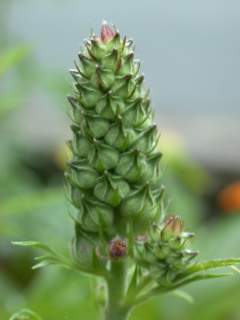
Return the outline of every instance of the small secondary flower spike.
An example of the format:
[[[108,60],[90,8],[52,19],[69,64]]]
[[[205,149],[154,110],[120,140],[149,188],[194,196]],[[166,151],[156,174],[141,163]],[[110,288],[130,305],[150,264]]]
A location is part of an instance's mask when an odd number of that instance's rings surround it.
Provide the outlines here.
[[[131,309],[154,295],[173,290],[194,281],[221,277],[227,274],[208,273],[208,270],[239,264],[240,259],[213,260],[200,263],[193,262],[198,252],[189,249],[189,240],[193,237],[192,233],[184,231],[183,223],[180,218],[174,215],[166,215],[166,209],[164,205],[164,189],[161,182],[160,160],[162,156],[158,149],[158,130],[154,122],[149,93],[144,84],[144,78],[140,71],[140,62],[135,59],[133,41],[122,37],[116,29],[104,22],[99,36],[93,35],[86,41],[79,55],[79,61],[75,63],[75,68],[70,71],[74,80],[73,93],[68,98],[71,105],[71,113],[73,138],[68,144],[72,152],[72,159],[68,164],[65,174],[66,184],[70,200],[74,209],[75,236],[72,245],[72,258],[64,258],[45,245],[38,242],[21,242],[20,245],[31,246],[47,251],[47,255],[38,257],[38,264],[34,267],[40,267],[50,264],[58,264],[90,274],[101,276],[107,292],[99,300],[103,305],[103,318],[107,320],[126,320]]]

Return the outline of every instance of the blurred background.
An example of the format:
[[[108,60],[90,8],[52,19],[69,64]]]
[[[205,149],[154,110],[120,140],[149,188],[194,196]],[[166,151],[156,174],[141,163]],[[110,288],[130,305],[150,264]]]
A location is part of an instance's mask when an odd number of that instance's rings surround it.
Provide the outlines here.
[[[161,136],[159,147],[164,154],[162,165],[164,169],[163,177],[171,203],[170,211],[183,217],[187,228],[198,233],[193,246],[200,249],[200,259],[240,256],[240,94],[239,86],[240,78],[240,3],[236,0],[203,0],[199,2],[187,0],[183,2],[151,0],[114,1],[48,0],[0,0],[0,319],[7,320],[11,314],[22,308],[31,308],[40,314],[44,320],[74,320],[79,318],[93,320],[98,319],[96,304],[90,290],[93,284],[88,278],[54,267],[32,272],[33,257],[37,252],[13,247],[11,240],[40,240],[62,251],[68,250],[73,228],[63,187],[63,172],[67,156],[65,142],[70,136],[66,97],[71,91],[71,80],[68,73],[84,39],[90,34],[91,28],[98,32],[103,18],[117,25],[123,35],[127,35],[135,40],[137,57],[143,61],[142,69],[146,76],[146,85],[151,88],[152,99]],[[130,319],[197,320],[240,320],[240,276],[234,276],[223,280],[215,280],[187,287],[186,291],[194,297],[194,303],[189,303],[172,295],[155,298],[134,312]]]

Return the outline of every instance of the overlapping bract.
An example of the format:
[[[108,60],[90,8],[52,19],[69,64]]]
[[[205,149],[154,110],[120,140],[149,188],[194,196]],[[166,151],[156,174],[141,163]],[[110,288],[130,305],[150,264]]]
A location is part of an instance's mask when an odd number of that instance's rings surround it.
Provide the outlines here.
[[[144,238],[136,241],[135,252],[135,259],[142,268],[151,273],[152,277],[163,286],[163,285],[168,286],[174,283],[179,275],[182,274],[199,252],[189,249],[189,241],[194,235],[191,233],[183,231],[183,222],[176,216],[171,215],[166,217],[164,222],[162,224],[153,226],[148,235]]]
[[[73,153],[73,157],[66,172],[66,180],[70,191],[71,201],[78,211],[77,222],[85,232],[103,233],[110,238],[118,234],[125,235],[130,224],[135,234],[146,232],[148,226],[159,217],[161,198],[163,191],[160,181],[160,173],[159,162],[162,156],[157,150],[158,135],[156,126],[153,122],[149,94],[143,83],[144,78],[139,72],[140,64],[134,57],[133,41],[121,38],[119,32],[103,24],[100,37],[94,36],[87,40],[79,56],[79,63],[75,63],[75,69],[70,71],[74,79],[74,93],[69,99],[71,107],[73,138],[69,145]]]

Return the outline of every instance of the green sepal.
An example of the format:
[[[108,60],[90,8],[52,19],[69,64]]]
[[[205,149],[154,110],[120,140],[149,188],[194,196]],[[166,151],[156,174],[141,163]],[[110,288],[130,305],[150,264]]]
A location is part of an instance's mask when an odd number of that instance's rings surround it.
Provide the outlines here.
[[[78,211],[77,215],[76,220],[81,226],[84,230],[94,232],[99,232],[100,229],[106,232],[110,232],[113,224],[113,209],[109,206],[97,200],[86,195],[83,195],[81,201],[81,205],[78,206]]]
[[[141,183],[151,180],[151,182],[159,182],[160,177],[159,176],[159,164],[162,154],[158,153],[148,159],[143,153],[136,149],[125,153],[120,156],[119,162],[115,170],[118,174],[123,176],[127,181],[134,183]]]
[[[125,105],[123,101],[117,97],[115,97],[110,93],[108,92],[100,99],[96,105],[96,112],[103,117],[110,120],[116,120],[118,115],[124,112],[125,108]]]
[[[125,181],[120,177],[109,174],[111,173],[106,173],[105,175],[100,178],[99,179],[94,190],[94,195],[100,200],[114,207],[118,206],[125,197],[126,197],[130,190],[128,183]]]
[[[121,63],[121,67],[119,69],[118,74],[124,76],[125,76],[129,74],[133,74],[135,72],[134,63],[134,54],[133,52],[129,52],[127,55],[122,58]]]
[[[124,100],[127,99],[131,98],[134,93],[136,89],[138,84],[135,80],[136,79],[132,79],[132,75],[130,74],[127,75],[120,79],[120,81],[116,81],[114,85],[111,89],[113,93],[114,96]]]
[[[104,69],[100,67],[97,67],[96,72],[96,74],[98,78],[101,88],[106,91],[109,90],[114,83],[115,79],[115,74],[110,70]]]
[[[86,120],[87,126],[90,131],[90,133],[89,134],[94,138],[98,139],[105,136],[109,129],[110,125],[108,121],[97,115],[86,114],[85,118]]]
[[[117,164],[119,159],[119,152],[114,148],[102,142],[94,140],[94,147],[93,151],[89,154],[88,159],[93,166],[100,172],[114,168]]]
[[[150,101],[145,101],[141,98],[138,98],[129,106],[123,114],[122,116],[124,124],[127,126],[136,128],[140,126],[143,128],[147,127],[152,124],[150,123],[152,122],[151,115],[151,111],[149,108]]]
[[[83,72],[86,77],[90,78],[96,71],[96,63],[90,59],[85,55],[81,53],[79,53],[79,58],[83,68]]]
[[[133,143],[136,139],[137,136],[135,131],[131,128],[125,128],[120,121],[113,125],[109,130],[105,137],[105,141],[110,145],[115,147],[116,148],[121,151],[123,151],[129,148]]]
[[[120,211],[122,215],[127,219],[127,218],[133,221],[134,229],[140,232],[147,229],[157,215],[158,213],[160,204],[159,203],[159,191],[158,194],[155,194],[155,191],[151,190],[148,184],[129,194],[129,196],[124,199],[120,207]]]
[[[98,176],[98,174],[96,170],[94,170],[90,165],[89,166],[85,160],[81,161],[76,161],[78,162],[71,161],[69,165],[70,167],[68,171],[66,173],[66,178],[70,180],[72,184],[81,188],[85,189],[89,189],[94,187],[96,183]]]
[[[110,42],[106,44],[105,44],[100,41],[95,37],[94,36],[91,40],[86,43],[86,47],[88,52],[91,57],[97,61],[100,61],[105,57],[106,53],[111,51],[112,49],[112,45],[111,47]]]
[[[71,145],[70,143],[71,149],[74,155],[80,158],[85,158],[93,151],[94,147],[90,141],[84,136],[82,134],[76,133],[75,132]]]
[[[72,251],[73,259],[77,267],[81,270],[87,273],[99,275],[104,275],[105,269],[106,259],[103,259],[100,255],[100,249],[103,244],[101,242],[102,240],[97,237],[94,233],[90,234],[83,229],[77,222],[75,225],[75,236],[72,243]]]
[[[81,207],[82,205],[82,198],[84,194],[82,190],[79,188],[75,186],[72,186],[71,184],[70,189],[70,198],[73,205],[77,208]]]
[[[107,69],[112,71],[113,72],[117,71],[118,61],[119,57],[118,50],[114,48],[111,53],[108,54],[103,58],[102,62],[102,66]]]
[[[136,141],[133,143],[134,147],[145,153],[149,153],[153,151],[154,151],[157,146],[158,142],[157,127],[156,125],[153,125],[140,133]]]
[[[115,118],[115,114],[111,105],[111,101],[110,100],[109,95],[106,95],[98,101],[96,105],[96,110],[97,114],[101,115],[102,117],[106,119],[113,120]]]
[[[76,235],[74,239],[72,244],[73,248],[74,257],[73,257],[78,266],[79,266],[84,269],[88,269],[92,270],[93,262],[93,255],[96,248],[95,244],[86,237],[81,236],[83,235],[78,236],[78,225],[77,223],[75,227],[76,231]]]
[[[80,84],[81,83],[76,83],[75,86],[77,89],[79,93],[79,97],[78,99],[80,103],[84,108],[89,109],[90,109],[94,108],[99,99],[101,99],[102,95],[102,93],[88,85],[88,86]]]

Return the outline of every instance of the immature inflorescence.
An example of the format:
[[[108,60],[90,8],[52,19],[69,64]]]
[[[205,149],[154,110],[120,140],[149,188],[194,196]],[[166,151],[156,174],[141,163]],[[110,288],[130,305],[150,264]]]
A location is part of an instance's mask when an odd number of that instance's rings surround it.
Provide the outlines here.
[[[169,215],[164,220],[162,224],[158,225],[153,225],[152,229],[149,232],[147,237],[142,239],[138,239],[135,247],[136,251],[135,256],[139,264],[144,269],[150,272],[156,281],[160,281],[162,285],[168,285],[174,282],[179,274],[184,271],[195,256],[199,253],[189,249],[189,241],[195,234],[183,231],[183,224],[180,218],[173,215]]]
[[[71,201],[78,211],[77,222],[85,232],[101,233],[110,238],[118,234],[126,234],[130,227],[136,234],[145,232],[153,222],[159,219],[161,198],[163,190],[160,181],[161,172],[159,166],[161,154],[157,149],[158,136],[156,124],[153,123],[149,95],[143,84],[144,77],[140,72],[140,63],[134,57],[133,41],[121,37],[118,31],[103,23],[100,37],[93,35],[86,42],[79,56],[79,62],[71,73],[74,79],[74,94],[69,98],[72,108],[72,123],[73,139],[69,144],[73,154],[72,160],[69,164],[66,174],[67,182],[71,196]]]

